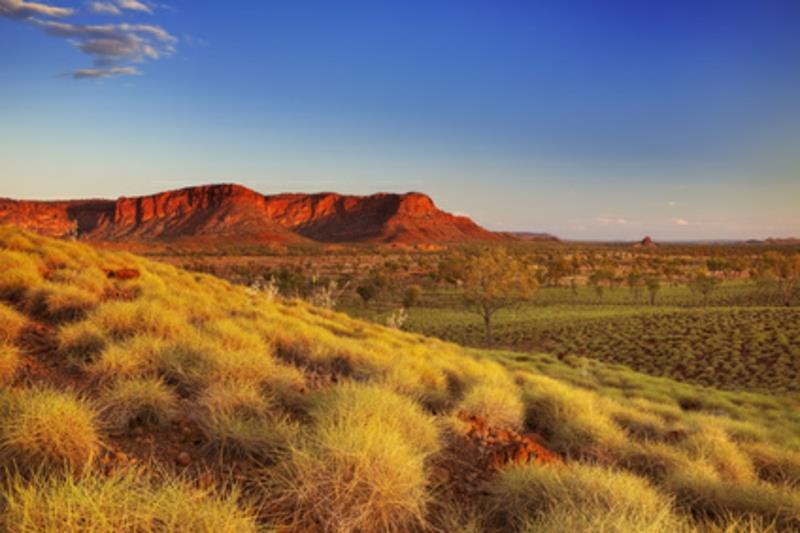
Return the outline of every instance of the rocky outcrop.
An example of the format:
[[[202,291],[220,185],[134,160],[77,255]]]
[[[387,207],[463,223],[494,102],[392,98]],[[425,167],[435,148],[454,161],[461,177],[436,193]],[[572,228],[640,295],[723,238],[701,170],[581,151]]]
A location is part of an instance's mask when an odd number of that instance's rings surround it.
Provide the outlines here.
[[[503,240],[503,236],[483,229],[467,217],[454,216],[438,209],[429,197],[419,193],[348,196],[332,193],[263,195],[234,183],[187,188],[148,196],[109,200],[45,202],[35,201],[0,200],[0,222],[17,225],[52,236],[72,236],[95,241],[136,241],[225,238],[235,240],[295,243],[310,239],[322,242],[423,243]]]
[[[267,197],[267,211],[269,216],[283,226],[312,239],[324,242],[391,242],[416,243],[500,240],[500,236],[482,228],[468,218],[451,215],[438,209],[429,197],[421,193],[395,194],[377,194],[369,196],[345,196],[333,193],[312,194],[314,195],[288,194]]]

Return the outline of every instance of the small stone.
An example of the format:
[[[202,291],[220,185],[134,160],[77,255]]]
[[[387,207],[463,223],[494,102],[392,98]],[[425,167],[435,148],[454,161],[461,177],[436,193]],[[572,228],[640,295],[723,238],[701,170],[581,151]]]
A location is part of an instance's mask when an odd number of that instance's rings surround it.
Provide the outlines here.
[[[199,487],[202,489],[206,489],[211,487],[213,483],[213,476],[209,471],[205,471],[200,477],[198,481]]]
[[[182,466],[187,466],[191,463],[191,458],[189,454],[186,451],[179,453],[176,459],[177,463]]]

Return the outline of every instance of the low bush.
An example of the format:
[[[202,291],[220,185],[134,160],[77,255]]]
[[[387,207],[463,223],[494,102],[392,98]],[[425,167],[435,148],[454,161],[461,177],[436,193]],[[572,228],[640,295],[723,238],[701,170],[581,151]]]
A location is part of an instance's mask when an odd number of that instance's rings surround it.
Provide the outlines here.
[[[372,424],[403,435],[408,443],[421,453],[429,455],[438,452],[441,446],[440,437],[440,429],[433,417],[425,412],[418,403],[411,399],[398,394],[378,384],[364,384],[352,382],[346,382],[318,393],[312,400],[311,416],[316,426],[336,428],[368,426]]]
[[[21,301],[29,290],[33,289],[43,282],[38,261],[28,254],[16,251],[0,250],[0,299],[16,302]]]
[[[81,470],[90,465],[100,448],[100,438],[97,428],[97,418],[93,409],[84,401],[69,393],[46,389],[29,389],[14,393],[0,421],[0,455],[5,463],[24,471],[34,470],[40,467],[65,467]]]
[[[491,384],[484,384],[476,386],[469,390],[459,407],[462,412],[469,415],[476,415],[484,418],[489,425],[497,427],[519,429],[523,426],[525,415],[525,408],[520,397],[518,388],[514,386],[503,386]]]
[[[413,408],[403,406],[404,400],[395,393],[370,386],[344,385],[336,388],[315,406],[312,412],[313,423],[311,433],[291,448],[291,455],[273,471],[265,472],[263,477],[280,512],[281,524],[291,530],[368,531],[401,531],[412,530],[422,525],[429,498],[425,462],[428,455],[422,448],[431,449],[435,443],[429,437],[421,439],[416,433],[417,423],[432,428]],[[404,410],[400,411],[387,410],[394,405]],[[405,414],[411,414],[414,419],[405,419]]]
[[[3,494],[5,509],[0,518],[0,523],[5,531],[55,533],[81,532],[85,533],[169,531],[191,533],[198,532],[243,533],[259,531],[253,511],[237,502],[237,491],[226,497],[220,497],[208,490],[200,490],[180,480],[168,480],[158,483],[132,471],[103,477],[88,475],[76,478],[69,476],[34,477],[27,481],[20,478],[13,479]]]
[[[142,425],[161,425],[167,423],[175,414],[178,402],[177,397],[170,387],[159,379],[151,378],[124,378],[118,380],[104,391],[100,396],[101,419],[109,430],[116,433],[126,432],[134,427]]]
[[[520,466],[501,471],[489,487],[494,508],[500,522],[507,528],[522,531],[564,532],[570,531],[617,532],[657,532],[670,533],[686,529],[674,512],[671,498],[658,491],[642,478],[589,465],[573,464],[566,467],[546,467],[535,465]]]
[[[284,416],[275,413],[271,402],[267,400],[256,386],[249,382],[236,382],[231,380],[212,384],[201,393],[198,399],[197,421],[206,440],[207,447],[215,451],[222,457],[265,459],[274,460],[288,448],[290,440],[294,438],[299,428]]]
[[[99,303],[99,296],[77,286],[65,285],[46,282],[37,289],[31,292],[26,298],[26,307],[29,313],[41,318],[57,322],[77,320],[83,317]]]
[[[0,304],[0,343],[4,342],[13,343],[17,338],[25,324],[25,317],[13,309],[1,303]]]
[[[14,346],[0,342],[0,385],[4,386],[10,383],[14,378],[19,365],[20,357],[19,350]]]
[[[160,339],[144,335],[138,335],[125,341],[106,346],[95,359],[85,364],[85,368],[92,374],[101,380],[112,380],[119,377],[155,376],[160,362],[160,356],[165,347],[165,343]]]
[[[553,449],[569,456],[606,457],[625,445],[628,436],[609,418],[614,406],[610,401],[591,392],[571,386],[547,377],[529,375],[523,391],[523,398],[526,408],[526,426],[542,434]]]
[[[693,459],[703,460],[713,465],[724,480],[740,483],[749,482],[755,480],[755,474],[752,463],[747,455],[732,442],[724,430],[705,423],[702,427],[692,433],[683,441],[678,444],[681,449],[686,450]]]
[[[59,350],[66,355],[84,363],[88,363],[94,360],[99,353],[108,345],[109,341],[108,336],[95,324],[87,321],[83,321],[62,326],[58,331],[58,336]]]
[[[729,482],[700,472],[681,472],[668,478],[664,486],[677,496],[678,503],[697,516],[710,521],[747,517],[757,517],[768,523],[774,523],[779,531],[793,531],[800,530],[800,492],[791,488],[771,485],[760,482],[742,484]]]
[[[800,452],[790,449],[784,449],[768,443],[744,443],[739,446],[750,457],[759,478],[768,482],[787,485],[800,488]]]
[[[174,339],[187,332],[187,325],[181,314],[155,301],[133,300],[135,301],[113,301],[102,304],[89,316],[88,321],[94,324],[107,335],[115,340],[123,340],[138,335],[144,334],[164,339]]]

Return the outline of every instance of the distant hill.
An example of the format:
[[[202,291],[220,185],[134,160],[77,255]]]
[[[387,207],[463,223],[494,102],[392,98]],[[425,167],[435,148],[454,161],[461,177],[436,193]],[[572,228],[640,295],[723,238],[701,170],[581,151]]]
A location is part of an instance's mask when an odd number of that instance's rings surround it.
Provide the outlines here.
[[[561,239],[551,234],[543,232],[508,232],[507,234],[516,239],[526,241],[536,241],[557,242],[561,242]]]
[[[790,237],[785,238],[768,238],[761,242],[768,245],[788,245],[792,246],[796,245],[800,245],[800,238]]]
[[[235,183],[192,187],[146,196],[104,200],[36,201],[0,199],[0,223],[11,224],[49,236],[64,237],[71,236],[90,241],[121,242],[140,241],[211,240],[222,239],[226,242],[265,242],[287,244],[310,242],[428,243],[500,241],[506,237],[482,228],[467,217],[453,215],[438,209],[430,197],[420,193],[395,194],[381,193],[368,196],[347,196],[334,193],[264,195]]]

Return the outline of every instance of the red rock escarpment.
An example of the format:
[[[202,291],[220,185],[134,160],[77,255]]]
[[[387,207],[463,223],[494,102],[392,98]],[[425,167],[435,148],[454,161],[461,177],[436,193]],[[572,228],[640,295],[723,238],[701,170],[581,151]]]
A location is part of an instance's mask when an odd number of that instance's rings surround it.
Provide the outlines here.
[[[42,202],[32,201],[0,200],[0,223],[9,223],[52,236],[77,236],[83,239],[101,241],[164,240],[223,237],[234,240],[251,240],[290,243],[311,239],[323,242],[421,243],[502,240],[502,236],[483,229],[468,218],[451,215],[438,209],[429,197],[420,193],[347,196],[332,193],[263,195],[234,183],[187,188],[148,196],[107,200]]]

